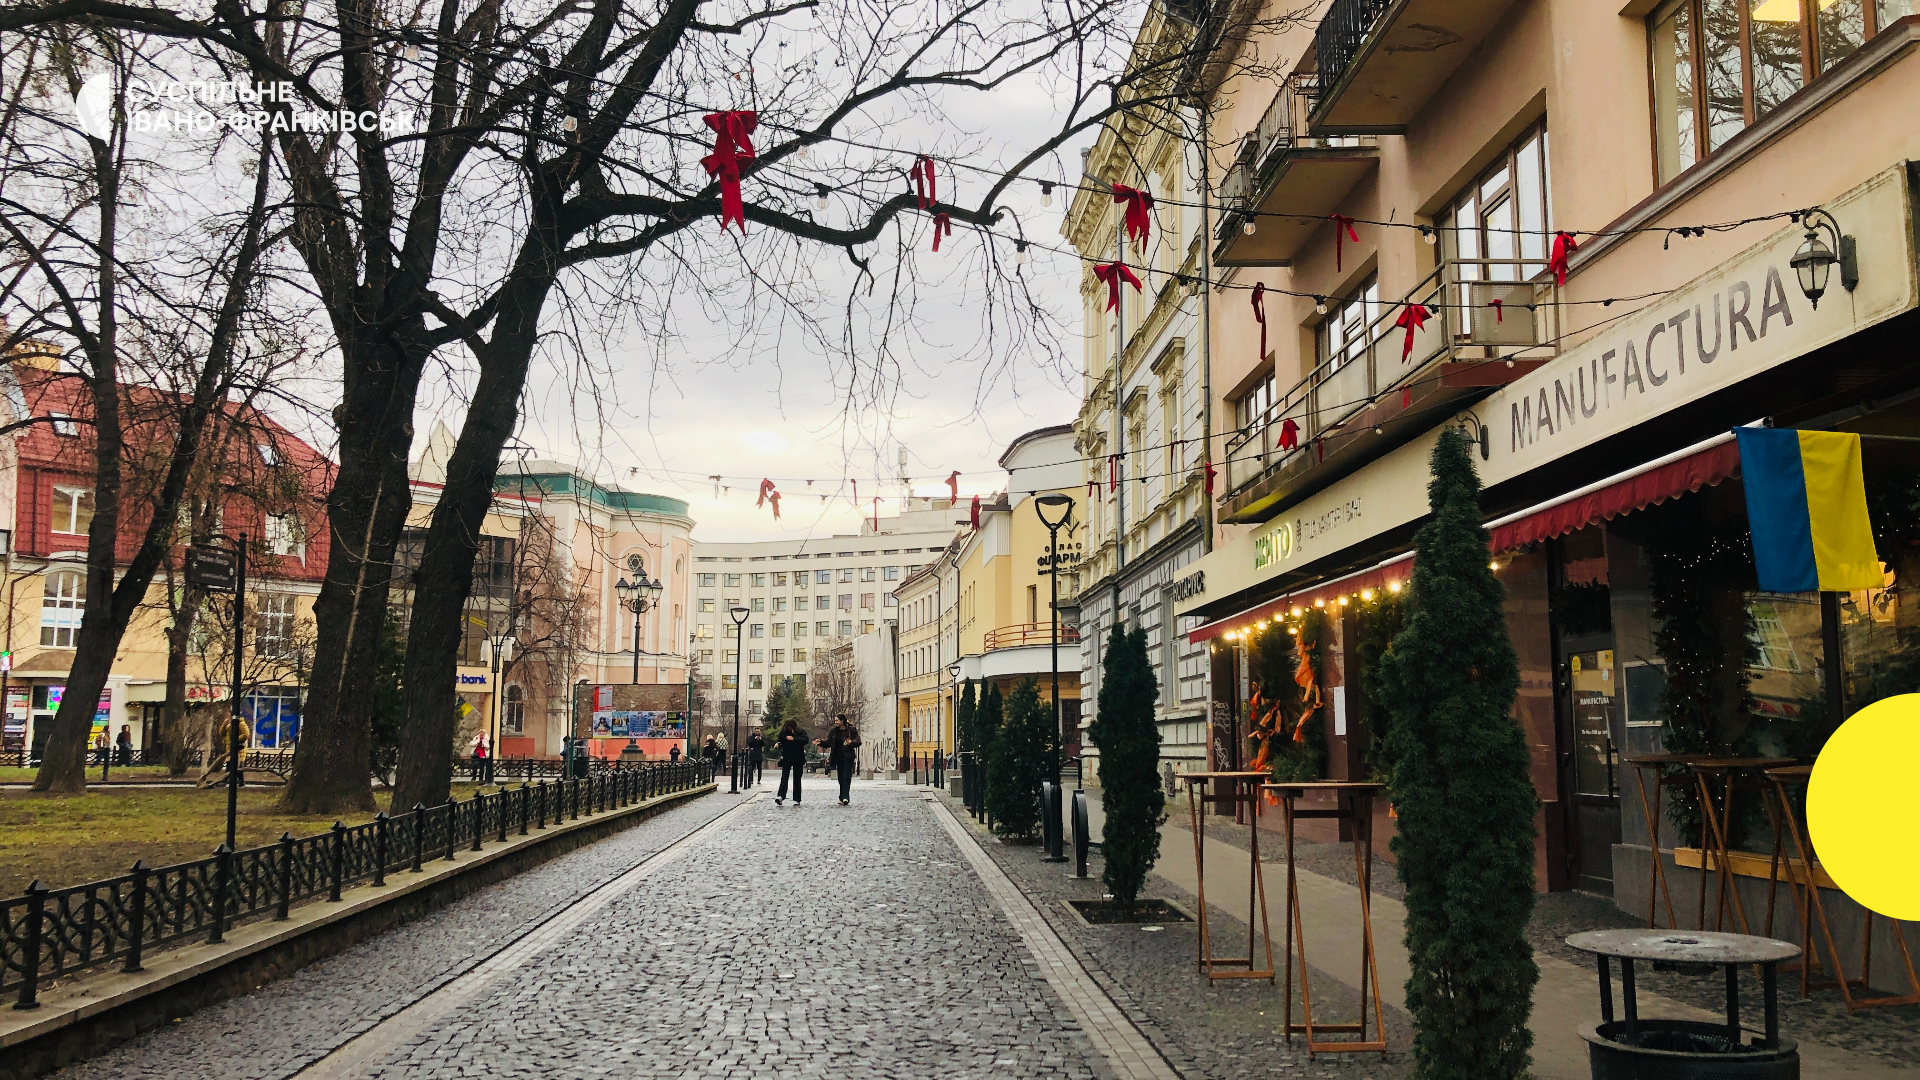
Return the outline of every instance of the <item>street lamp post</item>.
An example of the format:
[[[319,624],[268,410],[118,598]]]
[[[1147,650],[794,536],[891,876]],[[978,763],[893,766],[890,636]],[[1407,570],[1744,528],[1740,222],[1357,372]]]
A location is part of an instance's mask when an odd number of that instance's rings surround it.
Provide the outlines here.
[[[740,717],[744,690],[742,668],[744,653],[744,636],[742,632],[743,624],[750,614],[750,609],[744,606],[733,606],[728,610],[735,627],[736,677],[733,716],[733,733],[732,744],[728,749],[730,770],[729,793],[738,793],[738,769],[732,767],[739,747],[740,729]]]
[[[499,724],[500,702],[504,692],[501,680],[503,665],[510,663],[516,643],[511,623],[500,634],[483,639],[483,659],[490,671],[491,731],[488,740],[488,752],[479,782],[483,784],[493,784],[495,775],[495,763],[499,755]]]
[[[1056,738],[1054,796],[1043,808],[1051,820],[1047,861],[1064,861],[1059,796],[1063,770],[1066,739],[1060,696],[1058,574],[1058,533],[1071,519],[1074,503],[1071,497],[1056,492],[1036,497],[1036,514],[1049,533],[1048,575],[1050,582],[1050,615],[1051,693]]]
[[[948,715],[953,728],[953,737],[951,745],[957,750],[958,739],[957,722],[958,682],[959,674],[962,668],[962,664],[958,658],[948,666],[949,680],[949,706]],[[944,746],[947,742],[944,732],[938,732],[936,740],[936,753],[945,753]],[[944,760],[951,761],[951,756],[949,752]]]
[[[621,578],[615,586],[620,606],[634,614],[632,646],[634,656],[632,682],[638,684],[641,649],[640,643],[642,614],[658,607],[660,597],[664,589],[664,583],[650,578],[646,573],[642,557],[636,553],[628,556],[626,562],[629,573],[634,575],[633,579]]]

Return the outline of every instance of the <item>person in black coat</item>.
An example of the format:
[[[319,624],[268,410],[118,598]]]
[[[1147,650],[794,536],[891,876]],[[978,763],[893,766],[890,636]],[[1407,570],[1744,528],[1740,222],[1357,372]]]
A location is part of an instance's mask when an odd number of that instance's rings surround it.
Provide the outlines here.
[[[757,786],[764,769],[764,756],[766,741],[760,730],[754,730],[748,738],[746,747],[748,755],[747,768],[748,783]]]
[[[797,809],[801,802],[801,783],[806,767],[806,755],[807,739],[794,720],[790,718],[783,722],[777,737],[777,746],[781,771],[781,777],[776,799],[776,806],[785,803],[790,778],[792,783],[793,800]]]
[[[842,806],[850,805],[850,787],[856,763],[856,751],[862,744],[858,731],[847,723],[846,715],[837,715],[834,724],[826,738],[817,744],[827,751],[828,766],[837,771],[840,792],[839,801]]]

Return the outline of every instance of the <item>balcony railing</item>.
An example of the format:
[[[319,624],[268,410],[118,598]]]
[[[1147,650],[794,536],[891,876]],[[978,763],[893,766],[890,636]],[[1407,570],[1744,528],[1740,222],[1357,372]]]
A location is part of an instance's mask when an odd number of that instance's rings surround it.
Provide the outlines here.
[[[1316,68],[1323,86],[1336,86],[1359,52],[1367,36],[1378,19],[1390,6],[1389,0],[1333,0],[1315,31]]]
[[[1317,104],[1321,83],[1314,73],[1296,73],[1285,79],[1254,130],[1246,134],[1217,191],[1221,214],[1215,235],[1216,257],[1225,265],[1285,265],[1377,161],[1378,139],[1370,135],[1309,136],[1306,132],[1307,121]]]
[[[985,639],[985,649],[990,650],[1049,645],[1052,640],[1052,624],[1047,622],[1016,624],[1000,627],[988,632]],[[1059,627],[1059,642],[1063,645],[1079,643],[1080,637],[1077,627],[1063,621]]]
[[[1376,402],[1391,401],[1406,387],[1419,387],[1423,399],[1442,364],[1488,362],[1524,355],[1533,362],[1552,355],[1559,325],[1552,281],[1544,277],[1545,263],[1536,260],[1455,259],[1444,262],[1400,301],[1369,310],[1363,332],[1337,354],[1320,360],[1313,370],[1227,440],[1226,489],[1229,497],[1282,465],[1315,461],[1321,452],[1314,441],[1346,429]],[[1424,327],[1414,330],[1411,348],[1402,359],[1408,332],[1399,322],[1403,311],[1416,302],[1431,312]],[[1462,382],[1465,386],[1498,386],[1501,372]],[[1289,419],[1295,424],[1296,446],[1283,448],[1283,431]]]
[[[1240,215],[1253,209],[1291,151],[1368,148],[1377,147],[1377,139],[1370,136],[1319,137],[1306,135],[1307,119],[1317,106],[1321,81],[1317,74],[1308,72],[1289,75],[1282,83],[1254,131],[1243,137],[1234,162],[1224,175],[1217,195],[1220,207],[1232,220],[1223,217],[1218,235],[1228,235],[1228,225],[1237,230],[1243,222]]]

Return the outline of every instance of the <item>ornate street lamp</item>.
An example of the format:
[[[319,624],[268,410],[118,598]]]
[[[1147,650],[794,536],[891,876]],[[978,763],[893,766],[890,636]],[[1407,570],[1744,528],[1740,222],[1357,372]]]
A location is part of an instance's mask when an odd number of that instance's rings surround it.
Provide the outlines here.
[[[511,623],[498,634],[482,640],[482,661],[491,671],[490,690],[492,720],[488,746],[488,753],[479,782],[487,785],[494,783],[495,763],[499,754],[499,719],[500,701],[504,693],[501,678],[503,664],[510,664],[517,642],[513,634],[513,628]]]
[[[1050,493],[1036,497],[1036,514],[1049,533],[1048,573],[1050,584],[1050,616],[1051,690],[1054,726],[1057,740],[1055,758],[1054,797],[1043,809],[1052,819],[1046,861],[1057,862],[1065,861],[1062,846],[1059,794],[1063,771],[1066,736],[1060,698],[1058,573],[1059,559],[1057,544],[1059,531],[1070,522],[1075,500],[1063,494]]]
[[[736,677],[733,717],[733,733],[732,744],[728,749],[730,772],[730,782],[729,793],[738,793],[738,770],[734,766],[740,738],[740,718],[744,688],[742,669],[744,654],[744,636],[741,630],[744,622],[751,613],[748,607],[735,605],[728,610],[735,627]]]
[[[1857,286],[1859,278],[1856,250],[1854,238],[1841,233],[1837,220],[1825,210],[1815,208],[1803,212],[1801,222],[1806,231],[1801,246],[1789,260],[1803,292],[1815,308],[1826,291],[1832,268],[1838,263],[1841,270],[1841,285],[1850,292]],[[1832,245],[1828,244],[1822,234],[1823,228],[1833,239]]]
[[[632,646],[634,656],[632,682],[637,685],[641,651],[640,642],[642,613],[658,608],[665,583],[648,578],[642,557],[638,553],[629,555],[626,561],[628,570],[633,576],[632,581],[623,576],[615,585],[619,605],[634,614]]]

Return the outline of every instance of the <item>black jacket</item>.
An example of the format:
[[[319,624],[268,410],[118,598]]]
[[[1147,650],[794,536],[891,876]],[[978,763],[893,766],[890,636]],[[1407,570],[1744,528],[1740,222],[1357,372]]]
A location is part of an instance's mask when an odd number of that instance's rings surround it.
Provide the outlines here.
[[[765,747],[764,737],[760,733],[756,732],[748,738],[747,747],[750,761],[758,762],[762,760]]]
[[[779,737],[779,760],[782,765],[804,766],[806,759],[806,747],[808,741],[804,732],[798,732],[794,734],[784,734]]]
[[[856,761],[854,752],[862,743],[858,731],[850,727],[831,730],[826,741],[829,763],[835,766]]]

